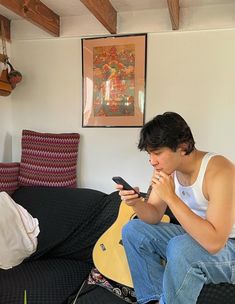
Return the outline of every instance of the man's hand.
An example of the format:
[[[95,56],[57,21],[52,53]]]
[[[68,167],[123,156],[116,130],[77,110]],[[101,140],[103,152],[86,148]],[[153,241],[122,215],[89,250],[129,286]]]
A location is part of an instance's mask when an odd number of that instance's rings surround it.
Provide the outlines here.
[[[161,200],[167,203],[172,200],[172,198],[176,195],[175,192],[175,188],[174,181],[171,175],[168,175],[162,171],[156,171],[152,179],[152,188],[153,190],[158,196]]]
[[[116,189],[119,190],[119,195],[121,198],[123,202],[124,200],[126,204],[130,206],[135,206],[138,201],[142,200],[144,199],[140,197],[132,190],[123,190],[123,186],[122,185],[118,185],[117,184]],[[138,192],[139,192],[139,188],[138,187],[134,187],[134,189]]]

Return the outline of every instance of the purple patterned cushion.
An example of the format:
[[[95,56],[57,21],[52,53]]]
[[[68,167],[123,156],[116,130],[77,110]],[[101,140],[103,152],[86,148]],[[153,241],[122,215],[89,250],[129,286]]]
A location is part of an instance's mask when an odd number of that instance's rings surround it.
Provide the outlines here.
[[[59,134],[43,133],[27,130],[23,130],[22,135],[22,151],[20,167],[19,185],[24,186],[41,186],[64,187],[77,187],[77,176],[76,172],[78,149],[80,135],[77,133],[63,133]]]
[[[8,193],[10,196],[17,188],[18,190],[18,184],[19,170],[20,164],[17,162],[14,162],[10,163],[0,163],[0,191],[4,191]]]

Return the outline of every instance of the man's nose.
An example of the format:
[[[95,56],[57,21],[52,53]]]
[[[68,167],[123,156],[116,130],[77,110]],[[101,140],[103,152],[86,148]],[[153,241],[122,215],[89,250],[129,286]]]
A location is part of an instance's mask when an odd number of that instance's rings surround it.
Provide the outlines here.
[[[158,163],[158,161],[156,155],[150,155],[149,160],[149,161],[152,166],[156,166]]]

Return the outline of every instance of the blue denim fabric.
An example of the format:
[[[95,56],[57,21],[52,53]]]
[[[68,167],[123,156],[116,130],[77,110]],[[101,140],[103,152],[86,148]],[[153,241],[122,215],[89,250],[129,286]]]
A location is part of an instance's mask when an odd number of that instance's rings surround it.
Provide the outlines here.
[[[154,225],[148,224],[138,219],[134,219],[126,224],[123,228],[122,235],[123,244],[125,249],[133,281],[138,303],[143,304],[153,300],[158,300],[162,304],[193,304],[197,302],[197,299],[204,284],[213,283],[227,282],[235,284],[235,240],[229,240],[224,248],[218,253],[213,255],[209,253],[189,235],[184,230],[181,226],[170,223],[161,223]],[[167,261],[166,266],[162,266],[162,259]]]

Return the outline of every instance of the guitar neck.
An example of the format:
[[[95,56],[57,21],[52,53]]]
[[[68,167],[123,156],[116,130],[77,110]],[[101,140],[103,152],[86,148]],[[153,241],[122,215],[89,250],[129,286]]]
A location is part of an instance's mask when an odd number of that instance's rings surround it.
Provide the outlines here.
[[[152,189],[152,185],[149,186],[149,187],[146,195],[144,201],[147,202],[150,196]]]

